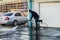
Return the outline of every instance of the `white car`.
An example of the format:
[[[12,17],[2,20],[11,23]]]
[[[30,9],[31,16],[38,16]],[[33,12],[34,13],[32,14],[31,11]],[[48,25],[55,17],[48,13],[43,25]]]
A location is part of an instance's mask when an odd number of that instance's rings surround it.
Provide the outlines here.
[[[5,13],[1,15],[0,16],[0,24],[2,25],[6,25],[4,24],[10,25],[11,24],[15,26],[19,24],[26,23],[28,21],[28,17],[22,16],[20,12],[8,12],[6,13]]]

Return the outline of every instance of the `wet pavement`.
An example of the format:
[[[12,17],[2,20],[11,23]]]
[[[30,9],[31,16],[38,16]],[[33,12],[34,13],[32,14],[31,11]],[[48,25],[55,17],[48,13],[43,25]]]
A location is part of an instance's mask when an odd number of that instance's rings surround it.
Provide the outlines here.
[[[2,35],[0,35],[0,40],[29,40],[29,29],[26,27],[18,27],[14,32],[10,33],[11,31],[9,33]]]
[[[42,27],[40,30],[40,36],[41,34],[40,39],[41,40],[60,40],[60,28],[50,27]]]
[[[29,40],[29,36],[30,38],[29,34],[30,32],[29,31],[29,27],[21,26],[18,27],[14,30],[16,31],[10,31],[7,33],[3,35],[0,35],[0,40]],[[56,28],[48,27],[41,27],[40,30],[40,40],[60,40],[60,28]],[[35,29],[33,29],[32,33],[33,31],[33,40],[35,40]],[[8,27],[7,26],[7,28],[8,28]],[[1,32],[0,31],[0,33],[1,33]],[[4,33],[5,33],[5,32],[4,31]]]

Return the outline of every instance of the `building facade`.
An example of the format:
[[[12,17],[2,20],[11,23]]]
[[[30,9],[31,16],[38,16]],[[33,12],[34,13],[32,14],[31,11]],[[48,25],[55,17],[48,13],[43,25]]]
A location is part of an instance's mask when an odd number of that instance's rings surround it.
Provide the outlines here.
[[[8,0],[2,0],[4,1],[0,1],[0,12],[11,12],[12,9],[19,9],[24,11],[25,12],[29,11],[28,10],[28,4],[27,0],[24,1],[20,0],[10,0],[6,1]]]
[[[43,26],[45,25],[49,27],[60,27],[60,21],[59,23],[60,19],[60,0],[33,0],[32,3],[32,10],[36,11],[39,15],[41,17],[39,18],[43,20],[43,24],[42,22]]]

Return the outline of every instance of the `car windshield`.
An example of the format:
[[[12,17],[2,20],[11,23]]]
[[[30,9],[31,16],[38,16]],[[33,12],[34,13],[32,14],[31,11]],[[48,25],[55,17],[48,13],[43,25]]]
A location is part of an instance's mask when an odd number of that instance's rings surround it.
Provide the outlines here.
[[[7,14],[3,14],[3,16],[10,16],[14,13],[5,13]]]

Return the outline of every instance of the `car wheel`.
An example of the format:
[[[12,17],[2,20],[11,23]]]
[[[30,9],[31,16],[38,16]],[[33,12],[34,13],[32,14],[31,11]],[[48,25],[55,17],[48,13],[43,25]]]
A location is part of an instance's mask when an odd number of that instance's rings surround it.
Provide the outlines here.
[[[5,26],[5,24],[2,24],[2,26]]]
[[[14,26],[17,26],[18,24],[19,23],[15,20],[13,23]]]

